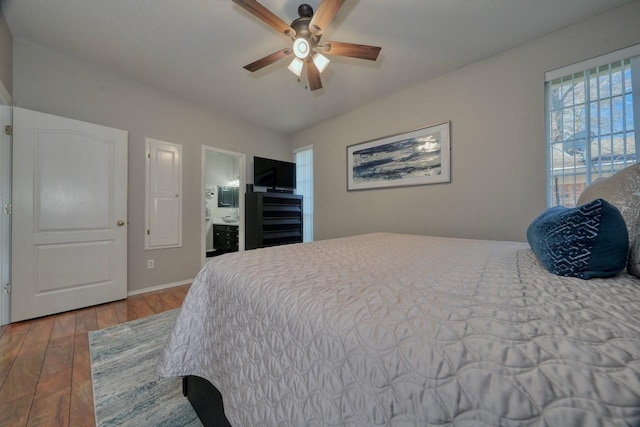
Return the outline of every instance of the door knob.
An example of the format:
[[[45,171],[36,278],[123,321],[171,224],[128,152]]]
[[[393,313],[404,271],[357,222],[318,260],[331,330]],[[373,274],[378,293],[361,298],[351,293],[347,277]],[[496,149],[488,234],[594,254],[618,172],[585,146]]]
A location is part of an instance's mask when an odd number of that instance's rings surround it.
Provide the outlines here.
[[[120,219],[117,223],[117,226],[121,227],[125,225],[125,221],[121,220]]]

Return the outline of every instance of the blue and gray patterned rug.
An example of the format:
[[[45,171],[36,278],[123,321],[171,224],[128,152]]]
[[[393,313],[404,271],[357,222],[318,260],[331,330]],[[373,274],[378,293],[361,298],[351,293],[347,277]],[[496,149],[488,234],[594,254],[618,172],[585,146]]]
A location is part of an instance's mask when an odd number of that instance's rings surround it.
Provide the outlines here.
[[[177,310],[167,312],[101,330],[90,332],[89,337],[96,423],[96,427],[120,426],[202,426],[187,399],[182,394],[181,380],[177,378],[160,378],[155,373],[157,362],[161,351],[175,322]]]

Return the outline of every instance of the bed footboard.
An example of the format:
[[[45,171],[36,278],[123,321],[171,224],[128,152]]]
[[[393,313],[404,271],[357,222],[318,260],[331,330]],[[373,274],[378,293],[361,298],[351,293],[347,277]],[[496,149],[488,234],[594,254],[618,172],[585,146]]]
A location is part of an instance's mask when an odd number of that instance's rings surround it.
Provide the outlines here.
[[[198,376],[187,376],[183,378],[183,393],[187,398],[191,404],[199,418],[205,427],[231,427],[231,425],[225,417],[223,405],[222,396],[218,389],[208,381]]]

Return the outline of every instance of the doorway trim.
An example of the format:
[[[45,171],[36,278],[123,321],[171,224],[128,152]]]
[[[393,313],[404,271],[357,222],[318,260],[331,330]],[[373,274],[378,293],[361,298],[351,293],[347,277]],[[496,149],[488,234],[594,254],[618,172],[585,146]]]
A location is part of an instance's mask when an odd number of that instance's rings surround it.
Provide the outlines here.
[[[9,93],[2,82],[0,81],[0,186],[0,226],[0,325],[5,325],[10,323],[10,304],[11,298],[9,293],[5,293],[4,285],[10,285],[11,281],[10,269],[11,255],[10,235],[11,223],[11,215],[5,212],[5,205],[11,204],[11,173],[12,163],[11,146],[12,138],[4,132],[5,125],[12,125],[12,107],[13,101]]]
[[[200,193],[201,205],[201,251],[201,267],[206,263],[206,213],[205,198],[201,195],[204,195],[206,190],[206,153],[210,152],[232,156],[239,158],[239,191],[240,195],[239,200],[239,232],[238,236],[239,242],[239,251],[244,251],[245,247],[245,200],[244,196],[246,187],[246,154],[227,150],[205,145],[202,145],[201,158],[201,189]]]

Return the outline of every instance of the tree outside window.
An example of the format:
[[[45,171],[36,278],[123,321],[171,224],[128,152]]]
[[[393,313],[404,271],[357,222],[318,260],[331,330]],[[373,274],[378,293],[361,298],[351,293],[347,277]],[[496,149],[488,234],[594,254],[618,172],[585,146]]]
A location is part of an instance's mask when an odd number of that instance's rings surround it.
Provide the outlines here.
[[[637,144],[634,120],[634,87],[633,82],[640,70],[636,71],[638,61],[634,58],[615,62],[564,76],[547,82],[548,164],[548,205],[553,206],[559,205],[571,207],[575,206],[581,192],[592,182],[599,178],[608,176],[636,162]]]

